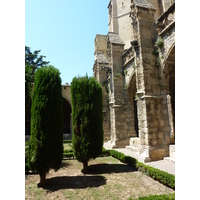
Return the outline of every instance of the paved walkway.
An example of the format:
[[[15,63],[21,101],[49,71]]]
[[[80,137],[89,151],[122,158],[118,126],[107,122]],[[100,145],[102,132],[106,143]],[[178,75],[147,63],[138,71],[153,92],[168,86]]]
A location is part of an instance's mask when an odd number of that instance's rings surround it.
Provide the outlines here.
[[[149,162],[145,163],[145,164],[161,170],[164,171],[168,172],[168,173],[176,175],[175,174],[175,161],[167,160],[164,159],[164,160]],[[123,148],[115,148],[117,149],[113,149],[120,152],[124,154],[135,158],[134,153],[131,149]],[[104,143],[104,148],[109,149],[111,149],[106,145]]]

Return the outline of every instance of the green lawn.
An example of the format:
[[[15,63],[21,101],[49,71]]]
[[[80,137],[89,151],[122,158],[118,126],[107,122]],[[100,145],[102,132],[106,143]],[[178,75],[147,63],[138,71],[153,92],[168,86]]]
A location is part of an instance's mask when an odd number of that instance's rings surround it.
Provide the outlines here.
[[[164,199],[171,198],[168,194],[173,194],[175,191],[167,187],[147,176],[138,171],[136,171],[131,167],[110,156],[106,157],[101,157],[96,159],[89,162],[89,167],[90,173],[86,175],[81,173],[82,164],[76,160],[62,160],[62,168],[55,173],[52,169],[47,175],[46,186],[42,188],[37,188],[37,184],[39,181],[39,175],[27,175],[25,178],[25,199],[85,199],[92,199],[96,200],[101,199],[138,199],[138,198],[151,195],[164,195]],[[64,144],[64,148],[68,148],[70,147]],[[148,197],[152,200],[152,196]],[[161,199],[156,197],[155,199]]]

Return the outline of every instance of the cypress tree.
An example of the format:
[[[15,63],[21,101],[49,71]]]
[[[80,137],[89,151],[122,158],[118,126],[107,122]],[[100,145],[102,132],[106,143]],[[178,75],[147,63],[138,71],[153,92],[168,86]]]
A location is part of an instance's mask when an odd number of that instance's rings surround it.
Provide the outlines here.
[[[63,146],[63,122],[62,99],[62,95],[61,80],[59,70],[51,66],[45,66],[47,67],[40,68],[36,71],[35,76],[34,86],[32,98],[31,117],[31,135],[29,156],[28,160],[31,170],[38,172],[40,175],[40,182],[38,186],[43,186],[46,178],[46,173],[49,172],[50,168],[56,171],[60,168],[61,160],[62,162]]]
[[[102,86],[93,78],[89,78],[86,74],[86,77],[78,78],[74,77],[71,86],[72,109],[72,113],[73,133],[72,140],[74,151],[75,158],[79,161],[83,163],[83,172],[87,173],[88,169],[88,160],[97,158],[102,151],[103,141],[103,113]]]

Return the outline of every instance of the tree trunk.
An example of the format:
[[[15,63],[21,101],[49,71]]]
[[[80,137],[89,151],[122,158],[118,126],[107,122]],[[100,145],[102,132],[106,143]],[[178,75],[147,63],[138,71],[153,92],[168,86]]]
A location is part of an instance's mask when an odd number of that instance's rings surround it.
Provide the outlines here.
[[[88,173],[88,161],[83,161],[83,168],[82,172],[84,173]]]
[[[38,187],[40,187],[44,186],[44,185],[46,178],[46,173],[43,169],[40,173],[40,182],[38,183]]]

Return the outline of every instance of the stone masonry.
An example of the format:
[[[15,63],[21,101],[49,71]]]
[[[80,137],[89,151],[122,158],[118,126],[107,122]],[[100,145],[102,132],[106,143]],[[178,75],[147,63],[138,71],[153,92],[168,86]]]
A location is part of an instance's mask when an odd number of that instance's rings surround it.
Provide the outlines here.
[[[109,142],[112,148],[120,148],[128,145],[132,147],[138,156],[139,160],[145,162],[163,159],[164,157],[169,156],[169,144],[175,144],[175,2],[168,0],[110,0],[108,5],[109,19],[109,31],[107,35],[96,35],[95,40],[95,62],[93,68],[94,77],[99,81],[103,89],[103,106],[104,120],[103,124],[104,132],[104,140]]]

